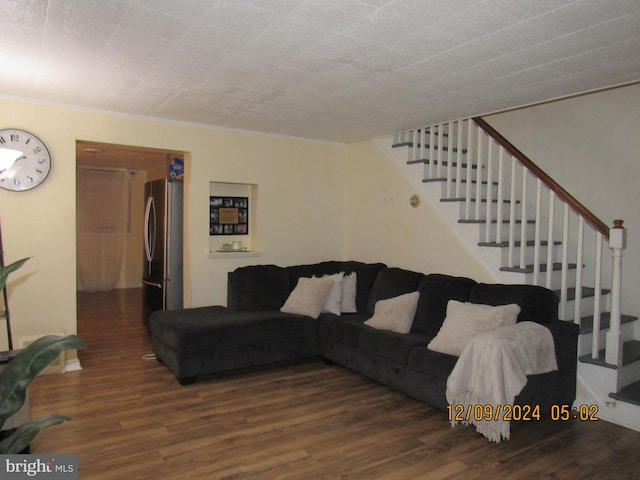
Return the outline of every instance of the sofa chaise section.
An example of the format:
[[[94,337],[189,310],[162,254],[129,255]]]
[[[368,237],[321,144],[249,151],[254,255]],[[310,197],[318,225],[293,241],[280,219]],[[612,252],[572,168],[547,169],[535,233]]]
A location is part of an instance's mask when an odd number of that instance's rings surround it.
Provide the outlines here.
[[[308,317],[272,311],[236,311],[220,306],[211,306],[191,309],[153,312],[150,321],[154,353],[174,374],[182,385],[195,382],[198,376],[286,361],[322,356],[322,352],[317,333],[317,321]]]
[[[166,365],[182,385],[195,382],[199,376],[250,367],[322,357],[322,348],[317,329],[320,321],[307,316],[285,313],[280,311],[299,278],[344,272],[348,274],[354,272],[358,275],[356,302],[362,308],[368,301],[371,289],[379,272],[386,266],[380,263],[367,264],[353,261],[347,262],[330,261],[312,265],[302,265],[291,267],[282,267],[274,265],[258,265],[239,268],[228,274],[228,306],[214,306],[155,312],[150,316],[150,327],[153,349],[157,359]]]

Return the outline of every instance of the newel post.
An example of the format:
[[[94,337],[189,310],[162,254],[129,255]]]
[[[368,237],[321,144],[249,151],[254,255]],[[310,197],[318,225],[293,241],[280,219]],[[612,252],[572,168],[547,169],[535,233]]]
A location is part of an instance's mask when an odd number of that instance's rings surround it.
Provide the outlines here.
[[[610,364],[618,366],[622,364],[622,358],[623,350],[622,346],[623,340],[620,328],[621,324],[621,282],[622,252],[626,247],[626,230],[623,226],[623,220],[614,220],[614,226],[610,229],[609,236],[609,247],[612,251],[612,271],[610,321],[610,328],[606,335],[606,340],[605,361]]]

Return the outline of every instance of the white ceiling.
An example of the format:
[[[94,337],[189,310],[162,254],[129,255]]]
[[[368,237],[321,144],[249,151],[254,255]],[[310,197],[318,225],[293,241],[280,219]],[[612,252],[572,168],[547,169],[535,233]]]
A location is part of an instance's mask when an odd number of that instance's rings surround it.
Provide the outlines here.
[[[341,142],[349,142],[425,124],[496,111],[640,80],[640,0],[139,0],[0,0],[0,95],[197,123]]]

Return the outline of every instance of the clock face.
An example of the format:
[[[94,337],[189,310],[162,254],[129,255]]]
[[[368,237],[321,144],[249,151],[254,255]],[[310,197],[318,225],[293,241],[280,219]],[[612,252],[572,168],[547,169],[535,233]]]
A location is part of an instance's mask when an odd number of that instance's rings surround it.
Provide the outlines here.
[[[17,158],[10,167],[0,166],[0,188],[13,191],[23,191],[32,189],[44,181],[49,173],[51,165],[51,156],[44,142],[32,133],[18,129],[1,129],[0,134],[0,149],[14,151]]]

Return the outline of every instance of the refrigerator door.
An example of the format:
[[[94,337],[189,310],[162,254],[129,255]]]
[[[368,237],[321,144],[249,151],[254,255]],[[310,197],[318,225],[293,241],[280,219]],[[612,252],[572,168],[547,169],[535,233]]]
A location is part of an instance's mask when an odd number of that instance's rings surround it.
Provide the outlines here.
[[[164,291],[163,282],[148,278],[142,279],[143,285],[143,324],[148,327],[149,316],[153,311],[164,310]]]
[[[160,180],[147,183],[145,186],[146,200],[145,213],[145,232],[144,236],[145,246],[146,265],[145,276],[163,280],[166,276],[166,269],[165,265],[166,259],[167,213],[167,197],[166,193],[167,189],[165,180]]]
[[[144,300],[144,323],[148,325],[148,316],[154,310],[179,309],[183,306],[183,184],[179,182],[169,182],[165,180],[149,181],[145,186],[145,209],[144,232],[145,269],[143,278]]]
[[[155,247],[156,226],[155,221],[155,203],[153,197],[148,196],[146,200],[144,223],[144,245],[146,264],[149,269],[152,260]],[[148,270],[145,274],[149,274]]]

